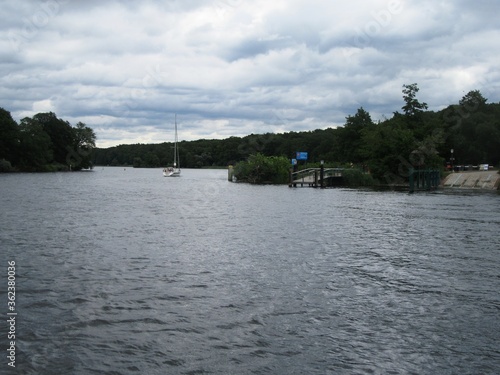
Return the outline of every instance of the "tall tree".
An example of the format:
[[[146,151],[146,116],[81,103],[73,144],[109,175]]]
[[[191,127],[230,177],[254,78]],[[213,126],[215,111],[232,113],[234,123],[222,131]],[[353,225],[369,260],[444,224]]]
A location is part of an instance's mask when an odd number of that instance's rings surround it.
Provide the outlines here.
[[[78,122],[75,128],[73,128],[73,147],[67,146],[66,148],[68,152],[66,160],[72,167],[73,169],[92,168],[92,153],[95,148],[96,135],[94,131],[81,122]]]
[[[419,116],[422,112],[428,108],[427,103],[423,102],[419,102],[416,98],[416,94],[418,93],[419,89],[417,83],[411,84],[404,84],[402,92],[403,92],[403,97],[405,104],[402,108],[405,115],[409,118],[415,118]]]
[[[12,163],[16,163],[18,158],[19,144],[19,129],[17,124],[12,117],[10,112],[0,107],[0,159],[4,159]]]
[[[412,131],[407,126],[402,116],[397,116],[392,119],[379,124],[371,128],[363,134],[361,151],[374,177],[378,179],[383,183],[392,183],[398,180],[404,180],[408,175],[408,169],[412,167],[410,160],[411,152],[416,149],[416,142]]]
[[[338,138],[337,143],[340,149],[339,157],[339,161],[358,163],[362,161],[363,157],[360,152],[360,148],[362,143],[362,136],[364,131],[374,125],[370,115],[367,111],[360,107],[354,116],[346,116],[346,122],[343,128],[338,128]]]
[[[481,108],[483,108],[487,101],[484,97],[479,90],[472,90],[467,93],[459,102],[460,107],[467,112],[472,112],[476,111]]]
[[[74,130],[68,122],[58,118],[54,112],[50,112],[48,113],[40,113],[33,116],[33,120],[42,126],[43,130],[49,135],[52,143],[53,157],[55,162],[66,165],[70,163],[67,161],[69,154],[68,146],[74,145]]]
[[[52,143],[50,137],[44,130],[40,123],[30,118],[23,118],[19,126],[20,131],[19,158],[19,164],[23,170],[43,170],[44,166],[53,160],[53,155],[51,147]]]

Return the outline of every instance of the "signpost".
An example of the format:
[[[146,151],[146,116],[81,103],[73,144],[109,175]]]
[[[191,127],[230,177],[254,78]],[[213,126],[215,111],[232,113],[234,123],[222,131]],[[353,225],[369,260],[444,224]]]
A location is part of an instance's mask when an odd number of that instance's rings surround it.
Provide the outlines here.
[[[290,181],[292,181],[292,171],[295,172],[299,171],[298,170],[298,161],[300,160],[304,160],[304,166],[308,158],[308,153],[306,152],[297,152],[294,154],[296,154],[294,159],[292,159],[292,167],[290,171]]]
[[[299,160],[307,160],[308,158],[308,153],[306,152],[296,152],[296,159]]]

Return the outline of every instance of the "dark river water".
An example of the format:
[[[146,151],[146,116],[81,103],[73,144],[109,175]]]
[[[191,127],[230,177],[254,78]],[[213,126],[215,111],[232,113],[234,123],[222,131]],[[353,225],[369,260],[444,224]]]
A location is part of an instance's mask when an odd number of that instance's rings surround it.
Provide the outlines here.
[[[78,173],[0,175],[1,306],[1,374],[427,374],[500,374],[500,196],[495,194],[449,193],[441,192],[412,194],[341,189],[289,188],[285,186],[253,186],[228,182],[226,170],[184,170],[181,178],[163,178],[161,169],[106,168]],[[16,369],[8,367],[7,261],[16,263]]]

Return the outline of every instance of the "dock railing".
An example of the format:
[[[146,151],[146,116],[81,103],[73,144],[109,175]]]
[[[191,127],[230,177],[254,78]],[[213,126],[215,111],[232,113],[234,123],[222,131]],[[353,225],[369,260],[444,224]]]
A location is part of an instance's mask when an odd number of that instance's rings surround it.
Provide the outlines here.
[[[418,170],[410,169],[409,176],[409,190],[411,194],[415,191],[436,189],[440,183],[440,171],[428,169],[424,170]]]
[[[296,187],[298,183],[302,188],[304,185],[312,187],[324,187],[324,183],[326,179],[333,177],[342,177],[342,172],[345,168],[309,168],[298,171],[290,173],[290,178],[289,187]]]

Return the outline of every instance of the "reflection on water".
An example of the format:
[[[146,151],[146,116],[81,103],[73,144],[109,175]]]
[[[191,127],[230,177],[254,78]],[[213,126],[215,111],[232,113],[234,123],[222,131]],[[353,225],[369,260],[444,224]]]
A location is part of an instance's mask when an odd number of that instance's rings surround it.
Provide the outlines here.
[[[93,172],[79,173],[0,175],[2,264],[11,258],[17,262],[18,298],[18,372],[28,374],[128,374],[132,373],[151,374],[339,374],[370,373],[379,374],[498,373],[500,369],[499,330],[499,226],[500,198],[496,195],[430,193],[412,194],[336,189],[292,189],[281,186],[253,186],[226,182],[226,171],[184,170],[182,179],[165,179],[160,170],[99,168]]]

